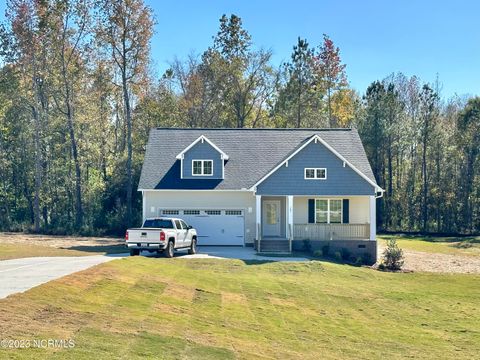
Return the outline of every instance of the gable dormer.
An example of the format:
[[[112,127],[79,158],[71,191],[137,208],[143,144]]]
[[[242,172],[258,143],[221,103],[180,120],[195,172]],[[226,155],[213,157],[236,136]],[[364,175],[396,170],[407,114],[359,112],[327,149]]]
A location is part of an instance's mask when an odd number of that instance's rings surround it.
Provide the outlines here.
[[[202,135],[188,146],[180,153],[175,157],[182,162],[180,167],[181,171],[180,176],[183,179],[224,179],[224,170],[225,162],[230,157],[206,137]]]

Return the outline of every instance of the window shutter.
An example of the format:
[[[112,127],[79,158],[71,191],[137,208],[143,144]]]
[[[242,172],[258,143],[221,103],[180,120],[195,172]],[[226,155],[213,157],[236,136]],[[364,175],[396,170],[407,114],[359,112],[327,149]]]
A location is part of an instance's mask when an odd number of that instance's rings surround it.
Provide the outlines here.
[[[313,199],[308,199],[308,223],[315,223],[315,200]]]
[[[343,217],[342,222],[348,224],[349,222],[349,199],[343,199]]]

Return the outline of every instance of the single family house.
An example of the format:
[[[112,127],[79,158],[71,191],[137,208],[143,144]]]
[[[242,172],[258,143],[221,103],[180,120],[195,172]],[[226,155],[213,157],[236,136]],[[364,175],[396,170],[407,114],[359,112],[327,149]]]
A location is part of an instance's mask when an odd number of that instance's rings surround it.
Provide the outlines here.
[[[143,218],[162,216],[181,217],[198,230],[198,245],[224,245],[253,246],[260,252],[290,252],[303,247],[306,240],[314,250],[329,245],[330,252],[346,249],[352,254],[369,254],[373,260],[376,256],[376,199],[384,193],[376,182],[357,131],[353,129],[194,129],[159,128],[151,129],[138,188],[143,197]]]

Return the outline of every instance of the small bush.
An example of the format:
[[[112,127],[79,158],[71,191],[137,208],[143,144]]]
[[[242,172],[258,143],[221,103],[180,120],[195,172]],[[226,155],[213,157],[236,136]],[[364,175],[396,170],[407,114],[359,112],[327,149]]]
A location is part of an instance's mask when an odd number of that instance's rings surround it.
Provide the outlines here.
[[[387,246],[383,253],[383,257],[382,262],[385,268],[389,270],[400,270],[404,264],[404,260],[403,251],[399,248],[397,243],[395,239],[387,240]]]
[[[374,261],[372,261],[372,257],[370,253],[365,252],[362,256],[364,264],[366,264],[370,265],[374,263]]]
[[[321,249],[324,256],[328,256],[330,252],[330,245],[328,244],[323,246],[322,247]]]
[[[364,258],[363,260],[362,256],[357,256],[354,262],[355,267],[356,266],[360,266],[364,264]]]
[[[351,254],[349,250],[345,248],[343,248],[340,250],[341,254],[341,258],[345,261],[351,260],[350,259]]]
[[[309,239],[305,239],[304,241],[303,239],[303,250],[308,253],[310,253],[312,250],[311,243]]]
[[[314,257],[323,257],[323,251],[321,250],[315,250],[313,254]]]
[[[334,254],[334,256],[335,260],[340,261],[338,262],[342,261],[342,253],[340,251],[336,251]]]

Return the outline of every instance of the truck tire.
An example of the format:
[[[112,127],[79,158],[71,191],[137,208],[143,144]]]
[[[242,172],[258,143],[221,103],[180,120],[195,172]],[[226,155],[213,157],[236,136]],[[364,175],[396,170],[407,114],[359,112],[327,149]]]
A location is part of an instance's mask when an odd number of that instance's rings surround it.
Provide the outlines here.
[[[169,241],[169,242],[166,249],[165,250],[165,256],[168,258],[173,258],[174,254],[174,243],[173,241]]]
[[[140,254],[140,250],[138,249],[130,249],[130,256],[138,256]]]
[[[188,254],[196,254],[196,242],[197,242],[196,238],[193,238],[191,244],[190,248],[188,250]]]

